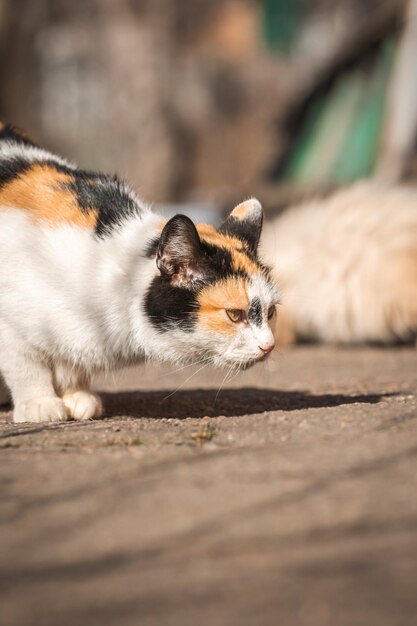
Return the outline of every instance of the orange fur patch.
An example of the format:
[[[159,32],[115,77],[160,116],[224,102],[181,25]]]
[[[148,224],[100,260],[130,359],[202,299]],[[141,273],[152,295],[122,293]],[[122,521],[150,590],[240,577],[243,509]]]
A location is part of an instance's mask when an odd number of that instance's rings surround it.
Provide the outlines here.
[[[244,271],[247,275],[252,275],[259,272],[259,268],[257,264],[245,254],[235,250],[231,250],[232,260],[232,266],[234,270],[239,271]]]
[[[236,271],[243,271],[249,275],[259,271],[259,268],[255,262],[248,257],[244,250],[244,247],[242,243],[238,238],[220,233],[212,226],[207,224],[197,224],[196,227],[200,238],[207,243],[215,245],[226,250],[231,254],[232,260],[232,269]]]
[[[227,235],[221,233],[214,227],[208,224],[200,223],[201,224],[196,224],[196,228],[199,235],[202,240],[210,244],[225,248],[242,249],[242,242],[238,238]]]
[[[198,296],[198,300],[200,307],[200,314],[199,322],[201,327],[207,330],[213,330],[223,334],[230,335],[234,333],[234,324],[230,321],[225,312],[225,309],[240,309],[247,310],[249,304],[249,300],[246,289],[246,282],[243,278],[237,277],[232,277],[208,286],[203,289]]]
[[[36,163],[28,171],[23,173],[5,185],[0,191],[0,205],[20,209],[29,213],[33,220],[44,220],[55,224],[62,223],[68,223],[87,228],[95,227],[98,213],[97,209],[86,213],[81,210],[73,193],[61,185],[70,183],[74,179],[71,175],[56,171],[53,167],[43,164]]]

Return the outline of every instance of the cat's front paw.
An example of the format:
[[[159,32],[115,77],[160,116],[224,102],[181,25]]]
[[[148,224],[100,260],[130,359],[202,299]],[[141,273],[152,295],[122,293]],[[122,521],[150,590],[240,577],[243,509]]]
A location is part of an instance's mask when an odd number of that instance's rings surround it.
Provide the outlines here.
[[[73,419],[78,420],[86,420],[101,416],[102,412],[102,404],[100,398],[94,394],[86,391],[77,391],[64,394],[63,401]]]
[[[60,398],[50,397],[38,397],[27,401],[18,403],[15,408],[13,414],[13,419],[15,423],[26,422],[54,422],[65,421],[69,419],[69,415],[64,403]]]

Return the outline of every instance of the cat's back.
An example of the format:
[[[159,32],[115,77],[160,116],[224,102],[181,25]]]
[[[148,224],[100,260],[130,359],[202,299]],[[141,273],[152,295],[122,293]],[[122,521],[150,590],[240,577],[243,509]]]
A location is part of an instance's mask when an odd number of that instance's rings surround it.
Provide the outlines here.
[[[417,187],[388,185],[375,182],[361,182],[347,189],[340,191],[325,199],[312,201],[290,209],[267,226],[265,234],[265,241],[268,251],[274,247],[276,241],[276,252],[279,256],[281,247],[283,257],[287,254],[292,244],[301,254],[310,256],[313,251],[318,257],[309,260],[314,263],[327,255],[335,262],[342,257],[341,250],[345,259],[355,255],[360,251],[362,255],[371,248],[380,250],[382,246],[391,250],[409,245],[414,247],[417,236]]]
[[[128,185],[119,179],[78,169],[75,165],[37,146],[12,126],[0,125],[0,319],[19,320],[21,330],[29,341],[36,333],[44,342],[46,336],[61,338],[67,333],[67,346],[78,336],[80,329],[84,328],[82,336],[90,341],[95,332],[95,316],[91,314],[97,301],[109,298],[108,293],[120,287],[123,277],[129,277],[132,268],[144,263],[145,255],[141,253],[155,229],[155,222],[161,219],[154,215],[142,204]]]
[[[142,209],[136,194],[126,184],[115,177],[110,177],[103,174],[80,169],[68,161],[36,145],[19,130],[10,125],[0,122],[0,219],[12,211],[18,211],[32,224],[50,226],[66,225],[89,230],[99,237],[104,235],[126,218],[139,213]]]

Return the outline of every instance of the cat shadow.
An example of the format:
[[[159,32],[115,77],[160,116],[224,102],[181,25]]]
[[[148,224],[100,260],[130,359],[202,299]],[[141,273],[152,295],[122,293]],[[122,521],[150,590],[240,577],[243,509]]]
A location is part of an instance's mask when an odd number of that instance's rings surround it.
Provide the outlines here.
[[[117,393],[105,393],[101,394],[104,401],[105,411],[105,417],[120,415],[126,415],[135,418],[159,418],[182,419],[189,417],[200,418],[206,416],[212,417],[221,416],[229,417],[275,411],[292,411],[313,408],[328,408],[357,403],[375,404],[385,397],[395,395],[391,393],[374,393],[353,395],[337,394],[313,394],[306,391],[279,391],[263,388],[246,387],[244,388],[222,390],[219,395],[217,389],[199,389],[183,390],[173,393],[169,390],[146,392],[137,391]]]

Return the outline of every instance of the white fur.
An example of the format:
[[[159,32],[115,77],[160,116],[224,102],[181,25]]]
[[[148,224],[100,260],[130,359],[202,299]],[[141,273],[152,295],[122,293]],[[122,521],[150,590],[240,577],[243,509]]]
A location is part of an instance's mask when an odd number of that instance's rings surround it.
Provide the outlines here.
[[[81,390],[70,392],[68,392],[63,395],[63,402],[67,411],[74,419],[81,420],[87,420],[101,415],[102,411],[102,404],[100,399],[97,395]]]
[[[71,225],[51,225],[31,222],[25,211],[3,206],[0,210],[0,369],[13,396],[15,421],[46,421],[91,418],[101,414],[101,403],[89,390],[90,375],[99,370],[108,370],[134,363],[144,358],[175,361],[209,361],[217,365],[235,366],[251,362],[261,356],[260,346],[273,342],[272,331],[266,321],[261,328],[237,328],[232,338],[198,328],[192,333],[176,328],[162,334],[154,328],[143,309],[144,298],[153,278],[159,273],[154,259],[147,258],[144,252],[148,243],[160,230],[161,218],[145,208],[140,216],[133,217],[103,239],[96,238],[90,230]],[[277,295],[262,277],[252,279],[250,291],[261,298],[265,313]]]
[[[283,309],[296,334],[328,341],[345,342],[377,341],[384,342],[410,338],[417,332],[417,189],[405,186],[392,186],[363,181],[326,199],[314,201],[291,209],[265,227],[262,241],[265,260],[273,266],[283,293]]]
[[[62,399],[51,395],[41,396],[40,395],[23,402],[16,402],[13,415],[15,423],[26,422],[45,422],[66,421],[70,416]]]
[[[0,158],[5,160],[15,158],[20,158],[30,162],[39,162],[52,160],[54,162],[64,166],[70,167],[75,169],[75,165],[69,161],[57,155],[52,154],[45,150],[36,146],[31,146],[23,144],[19,144],[12,141],[3,141],[0,142]]]
[[[68,387],[78,386],[78,379],[85,381],[95,371],[120,366],[142,358],[148,351],[148,343],[154,335],[141,308],[142,299],[151,279],[156,273],[155,262],[141,256],[145,244],[155,231],[160,218],[149,212],[129,222],[129,226],[102,240],[93,237],[89,230],[68,225],[56,226],[33,224],[28,220],[24,211],[2,208],[0,212],[0,367],[7,384],[11,388],[15,407],[15,419],[21,421],[51,420],[54,410],[49,399],[56,397],[57,387],[64,393]],[[61,400],[61,409],[55,406],[57,419],[65,419]],[[43,408],[34,406],[32,400],[45,397]],[[81,419],[87,413],[98,414],[99,408],[80,412]],[[78,410],[71,414],[76,418]]]

